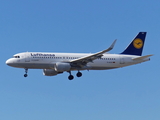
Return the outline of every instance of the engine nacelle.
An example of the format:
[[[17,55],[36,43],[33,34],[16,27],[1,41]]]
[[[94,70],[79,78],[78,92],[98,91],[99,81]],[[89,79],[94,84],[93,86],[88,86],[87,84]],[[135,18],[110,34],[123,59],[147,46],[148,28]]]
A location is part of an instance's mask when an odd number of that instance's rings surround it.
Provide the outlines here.
[[[59,72],[70,71],[71,67],[70,63],[56,63],[55,66],[55,71]]]
[[[60,73],[58,73],[58,72],[53,69],[43,69],[43,75],[48,76],[54,76]]]

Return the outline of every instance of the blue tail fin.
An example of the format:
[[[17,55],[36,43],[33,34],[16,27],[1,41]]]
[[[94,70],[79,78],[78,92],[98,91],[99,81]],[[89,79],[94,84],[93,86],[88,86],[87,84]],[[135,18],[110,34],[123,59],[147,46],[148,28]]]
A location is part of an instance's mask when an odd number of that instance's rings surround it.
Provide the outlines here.
[[[129,45],[121,54],[133,55],[137,55],[141,56],[142,54],[144,43],[145,42],[146,32],[139,32],[139,33],[133,40]]]

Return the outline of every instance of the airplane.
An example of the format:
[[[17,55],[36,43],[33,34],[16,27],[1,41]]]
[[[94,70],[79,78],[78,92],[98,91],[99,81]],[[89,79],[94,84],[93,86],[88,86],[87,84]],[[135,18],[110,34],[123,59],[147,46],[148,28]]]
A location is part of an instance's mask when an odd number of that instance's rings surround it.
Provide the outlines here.
[[[86,70],[105,70],[119,68],[136,64],[148,61],[151,59],[149,57],[153,55],[148,55],[142,56],[142,53],[147,32],[139,32],[137,36],[133,39],[129,45],[122,53],[116,54],[109,54],[108,51],[112,50],[116,42],[116,40],[113,42],[109,48],[93,54],[91,53],[56,53],[36,52],[25,52],[16,54],[11,58],[6,61],[6,64],[12,67],[20,68],[24,68],[25,72],[24,77],[28,77],[28,69],[43,69],[43,75],[48,76],[54,76],[60,74],[64,72],[68,72],[69,74],[68,79],[73,81],[74,77],[71,73],[71,71],[78,71],[76,75],[77,77],[81,77],[82,75],[83,74],[79,71]]]

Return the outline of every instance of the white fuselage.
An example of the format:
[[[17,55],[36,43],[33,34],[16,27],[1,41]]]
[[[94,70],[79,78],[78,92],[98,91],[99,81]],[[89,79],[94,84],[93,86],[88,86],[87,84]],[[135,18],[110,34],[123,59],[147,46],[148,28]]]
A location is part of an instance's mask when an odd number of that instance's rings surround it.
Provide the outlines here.
[[[25,72],[24,77],[28,76],[27,71],[28,73],[28,69],[43,69],[43,75],[48,76],[54,76],[60,74],[64,72],[68,72],[69,74],[68,79],[71,80],[75,77],[71,74],[71,71],[76,70],[78,71],[76,75],[77,77],[81,77],[82,75],[81,70],[104,70],[118,68],[136,64],[150,60],[150,55],[141,56],[143,48],[146,35],[146,32],[139,32],[137,36],[136,36],[125,50],[120,54],[113,54],[105,53],[113,49],[114,46],[116,42],[116,40],[106,49],[103,50],[96,53],[91,54],[81,53],[54,53],[34,52],[27,52],[21,53],[14,55],[14,57],[7,60],[6,64],[10,66],[20,68],[24,68]]]
[[[14,57],[7,60],[6,63],[7,64],[13,67],[21,68],[34,69],[54,69],[54,67],[55,63],[62,62],[68,62],[68,63],[72,60],[80,58],[91,54],[79,53],[53,53],[35,52],[24,52],[26,53],[21,53],[14,55]],[[92,62],[87,63],[87,65],[79,70],[103,70],[117,68],[131,65],[147,61],[150,59],[148,58],[141,60],[133,60],[133,58],[136,58],[140,56],[131,55],[113,54],[106,54],[108,53],[102,55],[102,57],[92,61]],[[78,69],[72,68],[70,69],[72,70],[76,70]]]

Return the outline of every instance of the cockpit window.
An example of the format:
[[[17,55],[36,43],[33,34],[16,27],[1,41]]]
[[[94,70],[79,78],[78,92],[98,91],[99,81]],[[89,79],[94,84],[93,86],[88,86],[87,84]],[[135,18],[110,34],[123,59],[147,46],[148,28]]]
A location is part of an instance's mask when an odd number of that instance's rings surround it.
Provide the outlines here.
[[[20,56],[14,56],[14,58],[20,58]]]

